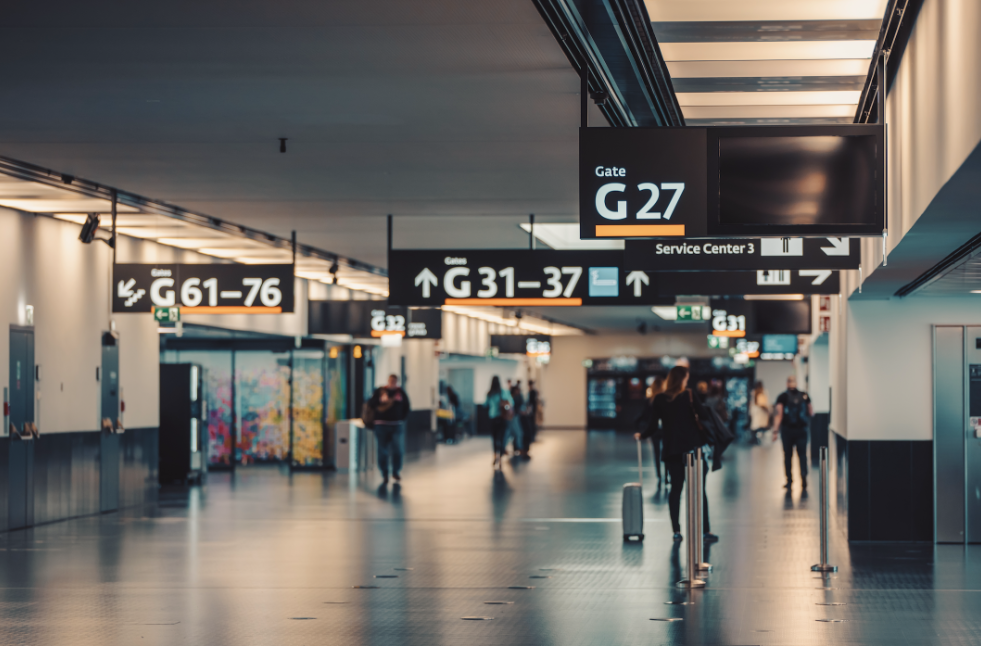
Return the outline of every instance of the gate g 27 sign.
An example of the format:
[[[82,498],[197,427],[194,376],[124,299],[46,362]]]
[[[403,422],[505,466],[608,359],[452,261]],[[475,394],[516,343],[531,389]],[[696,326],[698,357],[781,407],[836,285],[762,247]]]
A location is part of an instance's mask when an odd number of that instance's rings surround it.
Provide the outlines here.
[[[294,294],[293,265],[282,264],[260,265],[226,264],[115,264],[113,268],[112,308],[114,313],[133,312],[151,312],[153,308],[179,307],[182,314],[228,314],[289,313],[294,311]]]

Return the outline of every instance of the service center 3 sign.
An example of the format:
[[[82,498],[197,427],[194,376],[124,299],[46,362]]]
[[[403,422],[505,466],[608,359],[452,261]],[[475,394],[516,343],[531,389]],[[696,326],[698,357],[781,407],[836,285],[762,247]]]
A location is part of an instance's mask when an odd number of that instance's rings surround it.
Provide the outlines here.
[[[226,314],[287,313],[294,311],[294,267],[290,264],[251,265],[235,264],[115,264],[113,268],[112,312],[151,312],[153,307],[180,307],[182,314]]]
[[[625,262],[628,267],[649,270],[689,271],[698,270],[797,269],[857,269],[861,260],[859,239],[855,238],[751,238],[663,240],[628,240],[625,244]]]

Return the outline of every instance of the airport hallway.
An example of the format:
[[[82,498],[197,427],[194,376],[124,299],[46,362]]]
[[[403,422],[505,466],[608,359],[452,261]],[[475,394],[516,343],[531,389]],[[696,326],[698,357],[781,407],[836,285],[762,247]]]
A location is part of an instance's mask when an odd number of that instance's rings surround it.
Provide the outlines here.
[[[645,543],[623,544],[620,532],[621,485],[636,479],[634,441],[624,433],[542,432],[530,462],[510,464],[495,478],[486,437],[446,447],[406,466],[402,488],[378,489],[378,475],[285,474],[274,468],[252,467],[232,474],[211,473],[206,489],[163,493],[159,507],[78,519],[0,535],[0,643],[19,645],[283,645],[322,644],[615,645],[639,644],[776,645],[847,644],[960,645],[981,643],[981,547],[848,543],[833,525],[831,559],[840,572],[823,576],[809,571],[818,556],[817,472],[811,471],[811,494],[784,491],[780,444],[729,449],[724,468],[707,479],[713,529],[722,539],[707,554],[714,567],[705,590],[689,593],[674,586],[683,576],[686,544],[672,543],[665,489],[656,489],[649,447],[645,447]],[[693,606],[667,604],[691,599]]]

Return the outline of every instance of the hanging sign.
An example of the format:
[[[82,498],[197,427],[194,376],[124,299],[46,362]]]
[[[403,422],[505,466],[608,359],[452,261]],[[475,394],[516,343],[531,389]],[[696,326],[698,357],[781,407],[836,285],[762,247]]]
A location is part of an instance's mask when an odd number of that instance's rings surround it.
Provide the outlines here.
[[[842,237],[882,235],[884,230],[885,160],[884,126],[872,124],[845,125],[685,128],[585,128],[580,130],[580,235],[581,239],[607,238],[778,237],[823,236]]]
[[[288,313],[294,310],[294,283],[293,264],[252,265],[238,264],[113,264],[112,312],[116,313],[133,312],[150,313],[155,308],[180,308],[180,314],[229,314]]]
[[[626,240],[624,254],[626,266],[646,270],[746,270],[769,269],[857,269],[861,261],[859,238],[811,238],[792,237],[788,238],[724,238],[672,240],[673,239]]]
[[[829,270],[759,270],[752,271],[661,272],[657,276],[658,291],[661,296],[702,295],[708,296],[717,295],[802,294],[839,294],[839,275],[837,271]]]
[[[402,305],[425,306],[456,305],[479,306],[556,306],[647,304],[659,304],[656,285],[651,275],[644,271],[626,271],[622,269],[622,251],[512,250],[394,250],[389,252],[389,302]]]

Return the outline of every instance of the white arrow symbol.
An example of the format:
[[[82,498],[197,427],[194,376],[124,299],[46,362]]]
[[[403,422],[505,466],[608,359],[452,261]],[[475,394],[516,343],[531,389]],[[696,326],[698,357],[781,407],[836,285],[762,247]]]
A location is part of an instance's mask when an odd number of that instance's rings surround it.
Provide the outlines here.
[[[848,256],[850,253],[849,238],[829,238],[826,240],[833,246],[829,247],[822,247],[821,249],[827,256]]]
[[[833,271],[831,270],[800,270],[798,274],[802,277],[815,277],[811,284],[814,285],[821,285],[832,275]]]
[[[431,286],[434,286],[438,284],[438,279],[427,267],[415,277],[414,283],[416,287],[422,284],[422,298],[430,298],[431,290]]]
[[[649,279],[647,273],[643,271],[631,271],[626,278],[626,284],[629,285],[633,284],[635,297],[640,297],[642,294],[642,285],[649,285]]]
[[[133,288],[136,282],[135,279],[130,279],[129,281],[124,283],[121,279],[118,284],[117,294],[119,298],[125,298],[129,297],[133,295]]]

